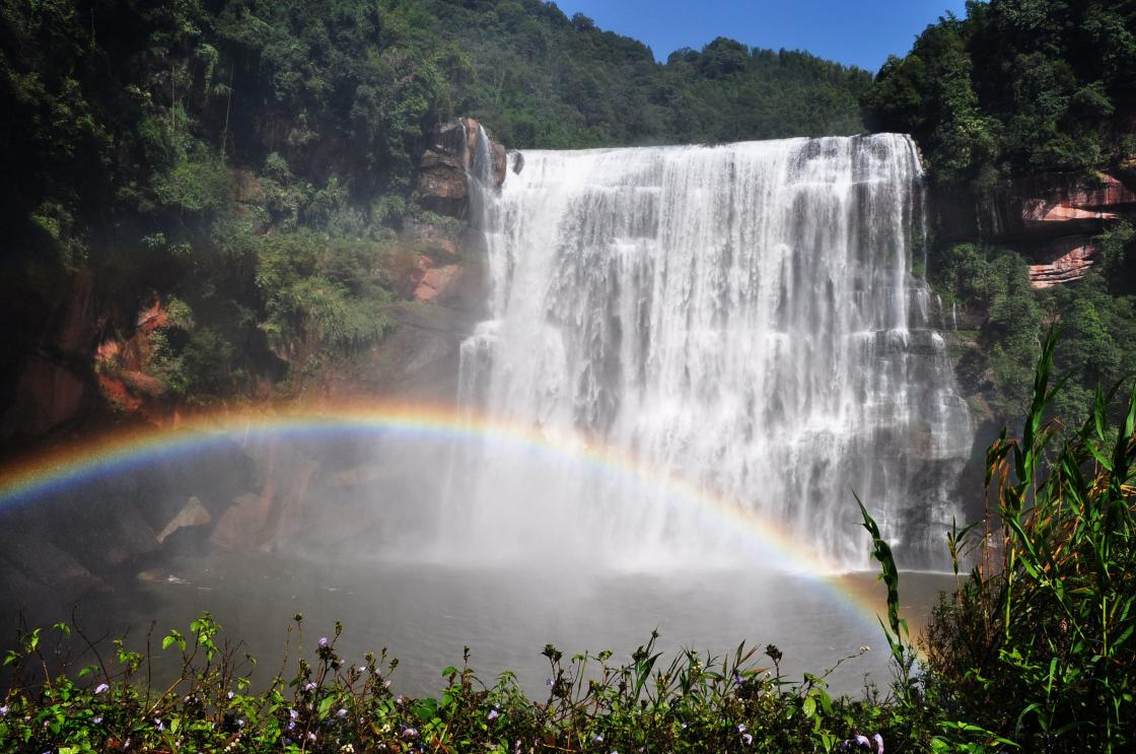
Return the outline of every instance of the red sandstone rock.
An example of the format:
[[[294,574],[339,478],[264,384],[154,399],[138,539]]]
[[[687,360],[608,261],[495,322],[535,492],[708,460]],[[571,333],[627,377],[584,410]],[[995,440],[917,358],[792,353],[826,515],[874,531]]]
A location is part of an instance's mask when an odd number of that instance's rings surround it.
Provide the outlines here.
[[[417,301],[425,302],[434,301],[443,297],[450,290],[461,274],[461,266],[454,264],[438,267],[434,267],[426,271],[414,291],[414,296]]]
[[[1058,284],[1070,282],[1083,278],[1094,263],[1093,257],[1096,249],[1088,239],[1082,238],[1063,239],[1066,243],[1054,245],[1053,252],[1060,255],[1045,262],[1029,265],[1029,274],[1032,287],[1036,289],[1048,288]]]

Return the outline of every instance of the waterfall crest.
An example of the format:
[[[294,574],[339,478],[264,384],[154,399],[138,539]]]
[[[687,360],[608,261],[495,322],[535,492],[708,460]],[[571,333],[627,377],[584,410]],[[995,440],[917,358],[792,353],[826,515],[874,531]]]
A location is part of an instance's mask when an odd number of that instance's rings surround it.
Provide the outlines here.
[[[571,432],[602,442],[772,521],[843,567],[865,567],[867,549],[852,491],[863,499],[907,566],[935,565],[952,515],[962,519],[953,485],[971,450],[970,422],[939,333],[943,320],[911,261],[924,258],[922,171],[914,144],[904,135],[879,135],[682,147],[525,152],[522,172],[509,175],[500,193],[481,190],[475,209],[485,234],[491,281],[490,316],[462,346],[459,400],[463,407],[540,431]],[[591,549],[599,556],[707,557],[729,551],[731,532],[705,520],[705,510],[676,503],[651,486],[556,462],[497,464],[491,448],[471,449],[460,459],[450,512],[463,540],[503,553],[546,540],[554,547]]]

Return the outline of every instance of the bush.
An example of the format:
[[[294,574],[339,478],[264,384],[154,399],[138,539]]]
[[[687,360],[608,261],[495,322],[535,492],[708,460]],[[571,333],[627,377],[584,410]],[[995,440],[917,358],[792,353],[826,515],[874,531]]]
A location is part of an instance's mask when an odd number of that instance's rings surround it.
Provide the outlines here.
[[[384,651],[352,664],[335,651],[342,627],[313,643],[314,657],[298,659],[292,676],[276,675],[263,692],[252,692],[251,660],[221,641],[218,625],[206,613],[192,623],[187,635],[173,629],[161,640],[162,651],[180,653],[180,674],[164,691],[147,687],[151,659],[116,641],[111,658],[72,673],[48,670],[48,638],[66,639],[72,630],[65,624],[27,634],[5,661],[13,680],[0,705],[0,752],[58,750],[70,753],[102,751],[354,752],[375,751],[597,752],[630,751],[691,752],[881,751],[886,740],[902,752],[908,732],[878,699],[854,700],[829,696],[824,677],[808,675],[794,684],[780,674],[781,651],[767,645],[762,667],[754,661],[757,651],[740,646],[732,656],[719,658],[686,651],[664,665],[655,647],[656,633],[623,664],[612,664],[610,652],[577,655],[568,660],[552,645],[543,650],[550,666],[546,698],[533,701],[506,672],[491,687],[482,683],[471,668],[467,649],[462,666],[443,670],[446,685],[440,696],[415,699],[395,695],[390,678],[399,664]],[[296,616],[288,644],[296,649],[305,647],[302,617]]]
[[[987,453],[987,478],[1001,526],[1000,537],[992,533],[982,540],[976,567],[953,595],[942,600],[927,631],[928,678],[956,746],[995,739],[1013,740],[1024,751],[1073,752],[1129,752],[1136,741],[1136,681],[1131,671],[1136,665],[1136,495],[1133,484],[1136,467],[1136,385],[1125,402],[1117,423],[1108,422],[1111,393],[1098,390],[1085,423],[1069,428],[1049,412],[1062,388],[1051,386],[1055,341],[1052,331],[1044,344],[1035,377],[1031,404],[1020,437],[1011,439],[1004,432]]]

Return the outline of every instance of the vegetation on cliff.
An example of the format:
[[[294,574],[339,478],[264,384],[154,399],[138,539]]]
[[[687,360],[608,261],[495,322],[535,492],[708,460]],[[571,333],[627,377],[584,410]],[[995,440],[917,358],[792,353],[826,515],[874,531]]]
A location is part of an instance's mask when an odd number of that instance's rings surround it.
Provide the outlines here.
[[[1092,186],[1103,170],[1131,184],[1136,177],[1136,3],[1112,0],[991,0],[967,3],[966,18],[947,16],[925,29],[906,56],[889,58],[863,99],[865,119],[871,129],[912,133],[921,146],[937,200],[975,206],[986,217],[1001,197],[1011,196],[1016,208],[1032,196],[1022,192],[1053,182],[1052,193],[1061,194],[1060,182],[1071,179]],[[1033,231],[1037,238],[1019,237],[993,220],[978,223],[970,242],[959,245],[943,238],[932,248],[927,272],[939,291],[961,311],[961,339],[968,347],[957,362],[960,379],[979,405],[979,413],[1004,419],[1027,408],[1029,366],[1040,352],[1042,331],[1049,321],[1063,321],[1067,345],[1058,363],[1069,370],[1071,385],[1059,398],[1065,414],[1078,420],[1087,414],[1097,384],[1110,385],[1136,369],[1136,304],[1132,260],[1136,259],[1136,243],[1129,223],[1115,224],[1101,236],[1078,242],[1094,251],[1094,270],[1078,283],[1047,290],[1031,290],[1027,262],[1052,262],[1057,253],[1045,251],[1047,235],[1064,233],[1058,221]]]
[[[988,187],[1001,178],[1056,171],[1093,171],[1109,165],[1126,165],[1136,158],[1136,33],[1136,4],[1123,0],[968,0],[966,18],[947,16],[925,29],[908,55],[888,59],[864,99],[866,121],[871,129],[911,133],[924,149],[930,172],[936,181],[957,184],[971,181]]]
[[[397,232],[408,219],[431,222],[412,201],[417,167],[432,126],[452,116],[474,114],[513,147],[555,147],[719,140],[860,131],[857,99],[870,83],[870,75],[798,53],[754,51],[724,38],[658,65],[646,47],[537,0],[480,2],[425,0],[285,2],[191,0],[170,4],[68,0],[34,3],[3,0],[0,4],[0,93],[9,110],[0,124],[0,218],[7,240],[0,266],[0,313],[19,341],[0,358],[0,399],[10,404],[24,357],[46,358],[73,371],[89,373],[96,343],[110,337],[128,338],[136,327],[135,315],[155,298],[176,297],[185,315],[160,328],[145,367],[167,393],[193,401],[250,389],[256,382],[302,372],[310,359],[372,344],[390,327],[381,304],[398,296],[411,263]],[[50,330],[74,297],[79,272],[94,280],[95,303],[85,316],[100,329],[64,354]]]

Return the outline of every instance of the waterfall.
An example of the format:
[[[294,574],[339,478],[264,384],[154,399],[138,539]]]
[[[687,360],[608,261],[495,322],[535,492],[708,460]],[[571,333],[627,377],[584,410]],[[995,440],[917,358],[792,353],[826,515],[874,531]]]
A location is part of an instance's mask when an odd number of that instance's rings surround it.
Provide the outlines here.
[[[913,271],[912,259],[924,259],[922,171],[914,144],[902,135],[801,139],[705,146],[566,151],[525,151],[522,171],[509,175],[500,192],[483,190],[476,211],[485,236],[491,286],[488,319],[462,344],[459,399],[463,407],[540,432],[567,434],[625,452],[672,478],[680,477],[723,504],[752,512],[844,567],[867,566],[867,545],[852,492],[858,493],[907,567],[938,565],[946,528],[961,511],[954,484],[972,448],[969,415],[955,383],[943,340],[929,319],[929,288]],[[505,553],[572,549],[594,558],[729,558],[741,539],[702,505],[677,502],[673,490],[553,458],[504,459],[489,444],[465,450],[451,494],[451,527],[465,545]]]

